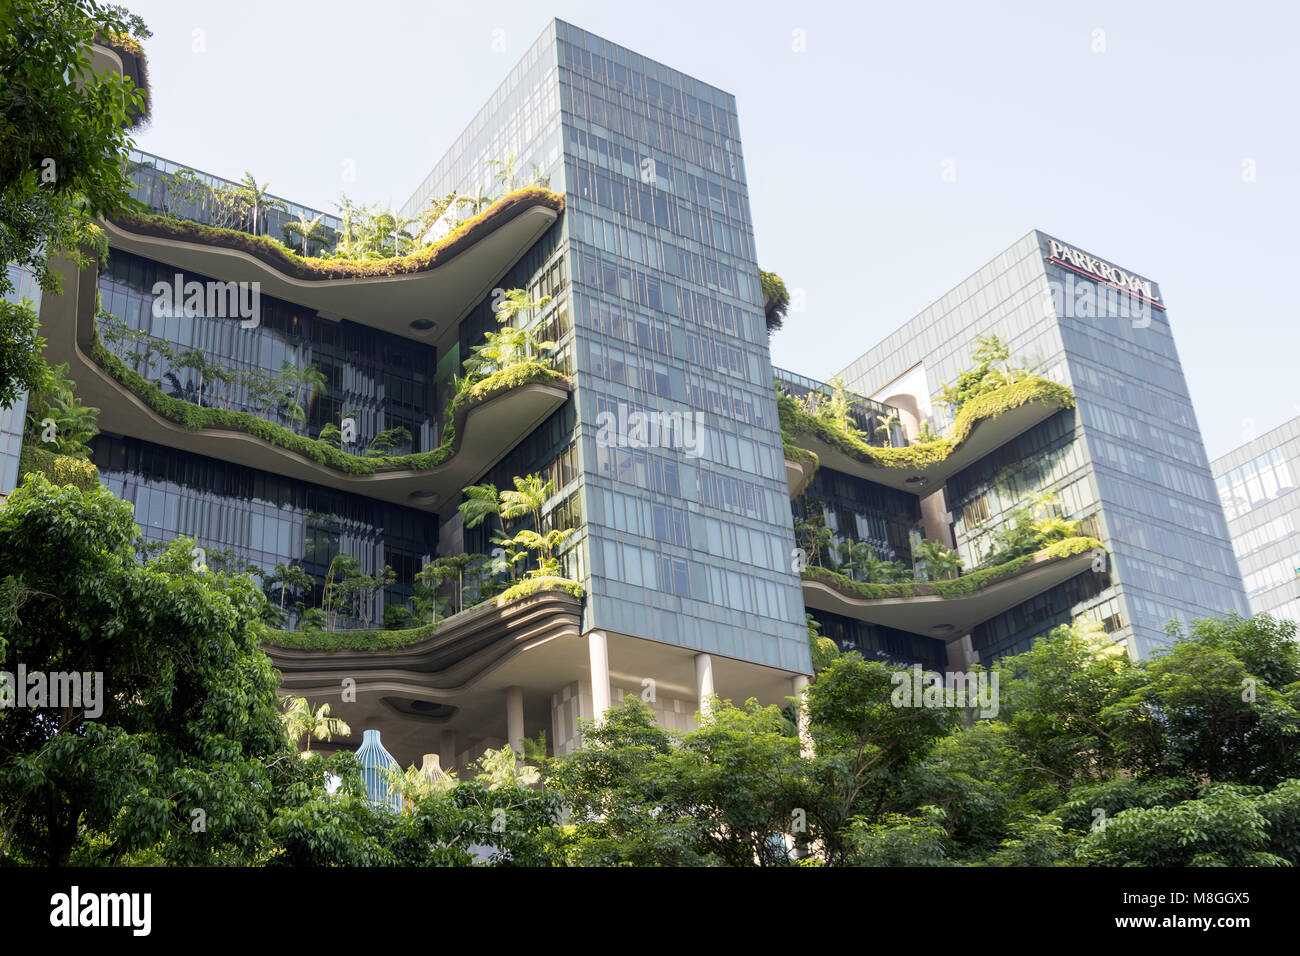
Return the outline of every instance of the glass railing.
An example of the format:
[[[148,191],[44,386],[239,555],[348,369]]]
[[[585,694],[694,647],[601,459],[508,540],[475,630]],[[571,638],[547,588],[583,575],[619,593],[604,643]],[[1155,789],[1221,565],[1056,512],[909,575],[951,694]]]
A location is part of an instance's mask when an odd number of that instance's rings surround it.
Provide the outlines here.
[[[862,433],[867,444],[878,447],[900,447],[907,444],[905,435],[900,424],[898,410],[894,407],[865,397],[850,391],[846,391],[850,404],[849,416]],[[794,397],[802,400],[811,393],[830,398],[834,390],[828,383],[773,366],[775,381],[780,384]]]

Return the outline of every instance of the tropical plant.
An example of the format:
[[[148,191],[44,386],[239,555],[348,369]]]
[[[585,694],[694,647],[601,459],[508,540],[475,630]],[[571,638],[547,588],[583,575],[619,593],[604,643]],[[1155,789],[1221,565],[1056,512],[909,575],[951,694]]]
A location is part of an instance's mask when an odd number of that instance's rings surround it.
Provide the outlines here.
[[[290,235],[295,235],[299,237],[302,245],[302,255],[306,258],[309,254],[309,244],[314,241],[324,243],[326,236],[326,231],[323,224],[324,214],[309,218],[305,212],[298,212],[298,221],[286,224],[284,228],[286,244]]]
[[[282,616],[284,614],[286,597],[290,590],[304,596],[316,586],[315,577],[296,564],[290,565],[279,561],[264,579],[264,586],[268,592],[274,589],[279,591],[279,608]]]
[[[269,184],[263,183],[259,185],[250,172],[246,171],[239,184],[234,187],[235,194],[246,206],[251,217],[251,233],[258,236],[261,231],[260,227],[264,212],[273,208],[286,213],[288,208],[284,202],[268,194]]]
[[[89,457],[89,444],[99,432],[97,421],[100,409],[83,405],[75,394],[76,384],[66,376],[69,366],[65,363],[43,371],[44,382],[40,392],[30,397],[25,424],[24,442],[35,447],[40,447],[60,455],[82,459]]]
[[[833,533],[826,527],[824,515],[819,504],[810,502],[808,506],[809,513],[806,518],[795,525],[795,533],[798,544],[811,564],[818,566],[822,566],[822,554],[830,545],[833,539]]]
[[[1011,366],[1009,345],[995,334],[977,335],[971,355],[973,366],[960,374],[955,383],[943,385],[939,394],[935,396],[935,401],[945,405],[955,414],[965,403],[979,396],[1029,378],[1031,374],[1029,370]]]
[[[286,735],[291,745],[296,749],[299,741],[305,739],[301,755],[305,757],[311,754],[310,746],[313,738],[329,742],[335,735],[346,736],[352,732],[350,726],[340,718],[330,716],[330,704],[323,703],[313,711],[309,701],[304,697],[285,696],[280,699],[283,710],[282,719]]]
[[[948,549],[940,542],[930,539],[925,539],[914,550],[914,557],[928,580],[940,580],[956,576],[963,567],[963,561],[956,551]]]
[[[301,367],[293,362],[286,360],[282,363],[280,378],[283,385],[282,399],[286,408],[286,416],[296,429],[305,427],[310,403],[317,394],[325,391],[328,383],[325,376],[313,362]]]

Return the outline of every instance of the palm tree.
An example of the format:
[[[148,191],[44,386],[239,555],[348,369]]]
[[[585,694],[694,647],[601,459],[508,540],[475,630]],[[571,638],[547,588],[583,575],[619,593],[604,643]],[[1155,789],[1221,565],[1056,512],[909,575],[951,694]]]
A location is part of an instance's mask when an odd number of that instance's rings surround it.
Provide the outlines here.
[[[502,184],[504,190],[508,193],[515,190],[515,168],[518,157],[512,153],[506,160],[498,160],[494,159],[488,160],[488,165],[497,168],[495,176],[496,181]]]
[[[347,736],[352,732],[350,726],[340,718],[329,716],[331,706],[325,702],[313,712],[307,698],[286,696],[280,699],[285,708],[281,718],[291,746],[296,747],[299,740],[305,735],[306,739],[302,753],[304,757],[310,754],[310,745],[313,737],[323,741],[330,741],[334,735]]]
[[[494,203],[496,197],[489,195],[485,192],[485,185],[481,183],[476,186],[475,194],[457,197],[456,203],[460,207],[469,207],[471,217]]]
[[[477,528],[487,518],[492,515],[499,515],[500,507],[498,490],[494,484],[486,483],[479,485],[472,485],[462,489],[466,499],[458,507],[465,529]]]
[[[887,446],[892,446],[893,442],[893,429],[900,425],[900,418],[897,412],[890,412],[874,430],[875,437]]]
[[[208,378],[218,376],[223,370],[222,366],[208,362],[204,351],[200,349],[187,349],[178,354],[175,361],[176,367],[193,370],[197,375],[197,405],[202,408],[205,382]]]
[[[269,183],[259,185],[250,172],[246,171],[239,184],[235,188],[237,195],[251,209],[252,219],[252,235],[259,235],[259,220],[261,211],[274,208],[287,213],[287,207],[284,202],[268,195]]]
[[[408,245],[413,245],[416,240],[410,231],[410,226],[418,223],[420,219],[404,217],[392,210],[377,213],[372,220],[372,225],[377,238],[381,254],[385,252],[385,243],[389,237],[394,242],[393,257],[402,255],[400,244],[402,240],[407,241]]]
[[[817,414],[834,425],[839,429],[854,438],[860,438],[861,434],[851,415],[851,410],[857,403],[857,399],[849,395],[840,376],[830,378],[828,384],[831,388],[831,395],[818,405]]]
[[[457,582],[455,613],[464,609],[464,573],[478,557],[466,554],[459,554],[439,558],[424,567],[416,576],[416,580],[432,589],[452,580]]]
[[[291,421],[305,426],[307,415],[307,407],[318,392],[324,391],[328,383],[325,376],[314,363],[301,368],[286,359],[282,364],[281,376],[285,389],[283,396],[287,407],[286,415]]]
[[[530,514],[533,520],[533,531],[541,532],[541,510],[554,491],[554,482],[549,480],[543,481],[539,474],[535,473],[522,478],[516,476],[512,479],[516,489],[501,491],[500,496],[500,508],[499,513],[502,519],[512,521]]]
[[[305,258],[309,255],[309,242],[314,241],[324,242],[325,229],[323,225],[323,213],[309,219],[304,212],[299,212],[297,222],[290,223],[285,226],[285,232],[289,234],[298,235],[302,242],[302,253]]]
[[[307,572],[299,565],[288,565],[280,561],[265,577],[264,585],[268,590],[279,584],[279,606],[282,616],[285,610],[285,598],[289,589],[302,592],[310,590],[315,584],[314,576]]]

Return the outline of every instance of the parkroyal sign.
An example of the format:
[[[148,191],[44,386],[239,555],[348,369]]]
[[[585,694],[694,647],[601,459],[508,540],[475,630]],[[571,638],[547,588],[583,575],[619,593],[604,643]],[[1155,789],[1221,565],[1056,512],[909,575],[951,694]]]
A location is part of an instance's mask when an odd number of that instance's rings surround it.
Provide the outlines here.
[[[1164,308],[1153,288],[1153,283],[1052,238],[1049,242],[1047,259],[1099,280],[1113,287],[1133,294],[1160,308]]]

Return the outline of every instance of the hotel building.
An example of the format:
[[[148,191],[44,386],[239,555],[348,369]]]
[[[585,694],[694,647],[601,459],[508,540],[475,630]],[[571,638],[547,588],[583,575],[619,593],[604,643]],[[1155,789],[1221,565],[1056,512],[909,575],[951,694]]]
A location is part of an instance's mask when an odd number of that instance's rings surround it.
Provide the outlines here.
[[[831,397],[830,385],[772,367],[767,328],[773,305],[760,280],[734,96],[563,22],[553,20],[400,211],[411,219],[452,191],[467,199],[427,226],[425,252],[381,264],[288,257],[204,198],[236,185],[146,153],[135,156],[136,197],[158,215],[105,222],[111,253],[103,268],[62,266],[63,292],[39,303],[50,364],[68,362],[83,401],[102,409],[92,457],[106,486],[133,505],[144,536],[160,543],[185,535],[235,566],[299,565],[322,585],[340,554],[395,577],[364,609],[337,617],[333,631],[274,633],[267,647],[289,693],[325,702],[354,728],[344,747],[376,728],[404,766],[436,752],[443,767],[463,768],[486,749],[545,733],[554,754],[580,744],[579,724],[633,693],[668,727],[687,729],[707,696],[785,704],[812,676],[807,616],[841,647],[897,663],[949,669],[1019,651],[1057,624],[1089,614],[1138,655],[1160,643],[1163,619],[1245,608],[1241,585],[1157,285],[1034,231],[846,369],[855,437],[837,439],[795,406]],[[574,528],[558,554],[565,585],[474,603],[429,628],[377,631],[386,614],[415,597],[415,574],[434,559],[494,552],[493,521],[467,527],[460,514],[464,488],[532,474],[554,482],[537,530]],[[545,341],[549,370],[532,363],[464,398],[457,383],[511,288],[547,302],[510,320]],[[1035,378],[954,417],[930,399],[966,366],[975,335],[999,333]],[[1054,489],[1061,517],[1078,522],[1065,544],[984,570],[992,534],[1028,499]],[[159,306],[158,288],[258,283],[257,316]],[[285,201],[252,229],[277,238],[293,223],[319,222],[306,250],[314,255],[350,241],[350,221]],[[1123,289],[1124,305],[1147,302],[1138,320],[1076,315],[1074,302],[1052,304],[1055,286]],[[919,573],[919,584],[852,582],[837,558],[845,541]],[[925,537],[957,548],[971,573],[931,582],[917,559]],[[322,376],[293,402],[268,402],[259,381],[312,368]],[[962,431],[941,453],[918,442],[923,424]],[[795,529],[822,523],[830,540],[808,552]],[[378,460],[363,453],[380,434],[409,436]],[[114,351],[96,301],[116,319],[114,341],[163,345]],[[321,430],[346,423],[353,439],[323,450]],[[130,69],[119,52],[96,49],[106,68]]]

